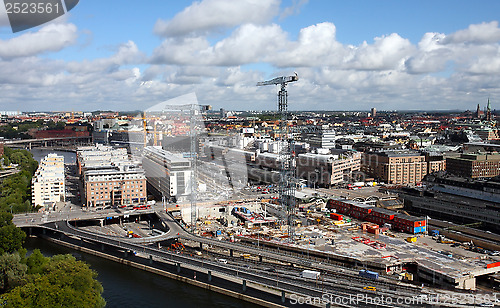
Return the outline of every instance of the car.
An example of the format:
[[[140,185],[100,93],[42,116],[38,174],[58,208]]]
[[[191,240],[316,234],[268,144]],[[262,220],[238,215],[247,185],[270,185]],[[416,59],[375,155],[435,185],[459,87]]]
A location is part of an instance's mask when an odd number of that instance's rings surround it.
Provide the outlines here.
[[[276,271],[276,269],[274,268],[265,268],[264,271],[271,272],[275,273]]]
[[[362,288],[365,290],[372,291],[376,291],[376,288],[372,286],[366,286]]]
[[[225,259],[217,259],[217,262],[224,264],[227,264],[227,260]]]

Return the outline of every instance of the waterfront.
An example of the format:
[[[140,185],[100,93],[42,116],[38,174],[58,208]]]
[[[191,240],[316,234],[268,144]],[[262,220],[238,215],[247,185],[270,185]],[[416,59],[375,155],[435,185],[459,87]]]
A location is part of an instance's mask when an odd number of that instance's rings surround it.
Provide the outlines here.
[[[57,151],[49,150],[41,148],[33,148],[29,151],[32,153],[34,159],[40,162],[46,155],[50,153],[54,153],[58,155],[63,155],[65,164],[72,164],[76,163],[76,154],[75,152],[65,151]]]
[[[29,252],[37,248],[41,250],[44,255],[49,256],[56,254],[72,254],[77,258],[88,263],[98,274],[97,278],[102,284],[104,289],[103,296],[107,303],[106,307],[176,307],[235,307],[255,308],[260,306],[255,305],[220,294],[186,284],[131,267],[91,255],[74,251],[38,238],[27,238],[25,246]]]
[[[144,271],[91,255],[74,251],[37,238],[28,238],[25,247],[30,251],[37,248],[41,250],[43,254],[48,256],[56,254],[71,254],[88,263],[98,274],[97,278],[102,284],[104,288],[103,296],[107,303],[106,307],[167,307],[246,307],[251,308],[259,306],[186,284]],[[35,148],[30,151],[38,162],[49,153],[54,153],[65,156],[65,163],[75,163],[75,152],[55,151]]]

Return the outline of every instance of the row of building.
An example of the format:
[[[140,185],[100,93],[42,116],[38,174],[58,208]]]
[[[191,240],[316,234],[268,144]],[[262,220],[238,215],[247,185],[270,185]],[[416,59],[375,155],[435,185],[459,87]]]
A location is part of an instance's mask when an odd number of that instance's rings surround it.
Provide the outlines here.
[[[333,209],[338,213],[348,215],[357,219],[374,223],[381,226],[388,224],[392,229],[412,234],[425,233],[427,224],[425,217],[417,217],[395,212],[387,209],[375,207],[370,205],[353,201],[334,199],[329,199],[327,203],[327,207],[332,210]]]
[[[132,161],[125,148],[115,148],[98,144],[90,147],[80,147],[77,151],[77,169],[83,184],[83,201],[86,206],[115,206],[135,204],[143,204],[147,202],[148,192],[158,198],[165,197],[174,201],[183,196],[189,195],[191,191],[192,173],[190,160],[167,151],[158,146],[144,147],[142,161]]]
[[[77,149],[77,169],[83,184],[83,202],[85,206],[115,206],[135,204],[144,204],[147,200],[146,177],[144,169],[136,162],[131,161],[125,148],[113,148],[108,146],[96,145],[97,146],[81,147]]]

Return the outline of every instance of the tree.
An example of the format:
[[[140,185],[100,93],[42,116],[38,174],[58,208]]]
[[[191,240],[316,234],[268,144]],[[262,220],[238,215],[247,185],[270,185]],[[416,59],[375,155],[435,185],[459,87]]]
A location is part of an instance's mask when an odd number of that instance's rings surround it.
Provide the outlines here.
[[[97,273],[89,268],[87,264],[77,260],[70,255],[57,255],[50,258],[46,262],[42,264],[40,273],[29,275],[27,279],[28,281],[25,285],[17,287],[8,293],[4,294],[0,297],[0,302],[9,307],[104,307],[106,303],[101,295],[103,291],[102,285],[96,279]],[[40,255],[34,259],[40,260]]]
[[[49,259],[42,255],[41,251],[39,249],[35,249],[31,255],[26,259],[26,264],[28,267],[28,272],[29,274],[33,274],[38,273],[38,274],[42,273],[43,269],[43,266],[46,265],[49,260]]]
[[[21,229],[16,227],[12,222],[12,214],[5,212],[0,212],[0,255],[6,252],[11,253],[22,248],[22,245],[26,236],[26,235]]]
[[[20,255],[16,252],[17,253],[9,254],[5,253],[0,256],[0,288],[2,294],[10,289],[23,284],[27,270],[28,266],[22,263]]]

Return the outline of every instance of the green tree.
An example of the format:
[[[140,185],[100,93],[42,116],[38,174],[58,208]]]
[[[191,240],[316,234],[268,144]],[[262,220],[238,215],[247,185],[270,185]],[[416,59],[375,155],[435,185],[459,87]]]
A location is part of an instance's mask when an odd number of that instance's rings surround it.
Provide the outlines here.
[[[17,252],[12,254],[5,253],[0,256],[0,286],[1,294],[17,286],[23,285],[28,266],[22,263],[20,255]]]
[[[22,245],[26,236],[26,235],[21,229],[16,227],[12,222],[12,214],[5,212],[0,212],[0,254],[6,253],[11,253],[22,248]]]
[[[104,307],[106,303],[101,295],[103,291],[102,285],[96,279],[97,273],[89,268],[87,264],[77,260],[70,255],[56,255],[48,260],[45,264],[41,265],[41,272],[37,274],[29,275],[27,279],[28,281],[25,285],[17,287],[0,297],[0,302],[9,307]]]
[[[26,259],[26,264],[28,267],[28,273],[31,274],[38,273],[38,274],[42,273],[43,268],[44,264],[45,266],[49,260],[49,259],[42,255],[41,251],[39,249],[35,249],[31,255]]]

